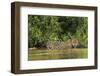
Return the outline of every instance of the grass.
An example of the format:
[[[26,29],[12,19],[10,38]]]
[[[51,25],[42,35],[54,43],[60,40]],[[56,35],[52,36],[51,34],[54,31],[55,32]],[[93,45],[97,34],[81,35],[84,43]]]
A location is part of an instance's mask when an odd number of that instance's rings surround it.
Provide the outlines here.
[[[33,49],[32,48],[28,50],[28,59],[29,61],[34,60],[48,60],[61,59],[78,59],[87,58],[88,57],[88,53],[87,48],[76,48],[64,50],[54,50],[40,49],[35,49],[37,48]]]

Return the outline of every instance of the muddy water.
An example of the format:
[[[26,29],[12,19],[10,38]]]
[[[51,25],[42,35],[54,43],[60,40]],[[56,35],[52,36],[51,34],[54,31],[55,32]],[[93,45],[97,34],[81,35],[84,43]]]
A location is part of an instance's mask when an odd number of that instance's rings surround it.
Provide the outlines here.
[[[32,48],[28,50],[28,58],[29,62],[31,60],[49,60],[62,59],[78,59],[87,58],[88,57],[88,53],[87,48],[76,48],[72,49],[58,50],[48,50],[44,48],[40,49],[32,49]]]

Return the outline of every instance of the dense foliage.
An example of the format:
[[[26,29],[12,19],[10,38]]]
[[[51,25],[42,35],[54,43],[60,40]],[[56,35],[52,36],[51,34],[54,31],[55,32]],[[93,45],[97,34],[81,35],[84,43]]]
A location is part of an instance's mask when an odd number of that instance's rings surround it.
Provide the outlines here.
[[[49,41],[57,41],[55,40],[67,41],[69,39],[75,39],[79,40],[79,41],[83,47],[87,47],[87,43],[88,43],[87,39],[88,35],[87,36],[88,24],[88,18],[86,17],[79,17],[63,16],[44,16],[28,15],[28,42],[29,48],[32,47],[45,47],[46,42]]]

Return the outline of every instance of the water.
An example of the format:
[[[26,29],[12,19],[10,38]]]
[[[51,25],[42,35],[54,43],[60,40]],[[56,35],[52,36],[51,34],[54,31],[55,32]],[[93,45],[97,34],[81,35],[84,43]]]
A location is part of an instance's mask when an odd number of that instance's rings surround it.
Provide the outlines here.
[[[78,59],[87,58],[88,56],[88,52],[87,48],[74,48],[76,49],[72,49],[58,50],[54,50],[40,49],[29,49],[28,52],[28,59],[29,61],[34,60],[49,60],[62,59]]]

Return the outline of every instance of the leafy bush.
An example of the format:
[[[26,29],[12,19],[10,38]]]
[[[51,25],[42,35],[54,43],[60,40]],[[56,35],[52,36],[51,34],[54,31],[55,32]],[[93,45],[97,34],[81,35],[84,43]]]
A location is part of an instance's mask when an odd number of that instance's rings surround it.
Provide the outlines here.
[[[88,18],[86,17],[76,17],[60,16],[46,16],[32,15],[28,15],[28,44],[29,48],[32,47],[46,47],[46,43],[49,41],[66,41],[70,39],[75,39],[79,40],[80,44],[84,47],[87,47],[88,39],[87,41],[88,34],[87,36],[88,24]]]

